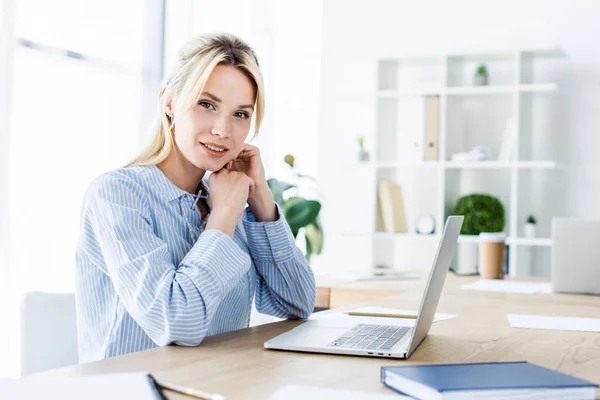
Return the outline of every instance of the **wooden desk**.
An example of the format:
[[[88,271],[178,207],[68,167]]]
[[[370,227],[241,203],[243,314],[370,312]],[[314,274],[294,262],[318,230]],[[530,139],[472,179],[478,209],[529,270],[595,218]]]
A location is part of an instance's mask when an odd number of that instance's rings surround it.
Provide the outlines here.
[[[352,389],[378,393],[390,393],[380,382],[379,377],[381,365],[394,365],[428,363],[446,363],[524,360],[595,382],[600,384],[600,333],[515,329],[509,326],[505,313],[513,313],[589,317],[600,317],[600,296],[584,296],[551,294],[521,295],[460,290],[458,286],[474,278],[456,278],[452,274],[448,276],[438,311],[456,314],[460,317],[433,324],[429,335],[407,361],[389,359],[287,352],[263,349],[263,342],[302,323],[301,321],[283,321],[206,338],[201,346],[193,348],[170,346],[127,355],[92,363],[50,371],[44,375],[69,376],[140,370],[148,370],[159,379],[205,390],[221,393],[232,399],[265,399],[280,387],[289,384],[299,384]],[[394,281],[401,293],[393,297],[369,301],[369,305],[417,309],[420,301],[425,281]],[[170,399],[191,399],[183,396],[170,395]],[[391,282],[382,282],[384,290]]]

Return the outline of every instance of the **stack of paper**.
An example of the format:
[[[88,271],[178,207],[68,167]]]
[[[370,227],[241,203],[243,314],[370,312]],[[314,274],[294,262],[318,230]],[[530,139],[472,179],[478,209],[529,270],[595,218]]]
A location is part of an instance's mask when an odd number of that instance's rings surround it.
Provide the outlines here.
[[[526,294],[545,293],[552,293],[551,284],[544,282],[529,282],[521,281],[499,280],[491,279],[489,280],[480,280],[475,282],[462,285],[459,287],[462,289],[496,292]]]
[[[507,318],[511,326],[517,328],[541,329],[556,330],[576,331],[595,332],[600,332],[600,318],[583,318],[571,317],[549,316],[523,315],[517,314],[507,314]]]

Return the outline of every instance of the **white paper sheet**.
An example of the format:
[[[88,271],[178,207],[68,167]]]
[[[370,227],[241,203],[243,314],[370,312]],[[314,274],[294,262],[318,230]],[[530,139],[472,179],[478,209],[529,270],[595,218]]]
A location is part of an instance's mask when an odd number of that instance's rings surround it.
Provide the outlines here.
[[[511,326],[515,328],[545,329],[550,330],[582,331],[589,332],[600,332],[600,318],[587,318],[571,317],[549,316],[523,315],[521,314],[507,314],[507,318]]]
[[[528,282],[522,281],[500,280],[490,279],[488,280],[481,280],[471,283],[461,285],[460,288],[463,289],[484,291],[509,293],[530,294],[542,293],[540,294],[552,293],[551,283],[541,282]]]
[[[148,374],[143,372],[98,375],[68,378],[38,377],[33,376],[14,380],[0,380],[0,399],[24,400],[29,399],[53,399],[76,400],[84,399],[93,400],[100,400],[109,399],[113,400],[128,399],[152,400],[158,398],[148,380]]]
[[[309,320],[314,320],[329,323],[333,326],[337,326],[341,323],[345,323],[349,326],[354,323],[359,324],[373,324],[397,326],[414,327],[416,323],[416,319],[389,317],[352,316],[347,314],[347,311],[341,312],[323,313],[316,313],[311,316]],[[384,312],[388,311],[408,313],[417,313],[413,310],[408,310],[374,307],[366,307],[354,309],[351,311],[373,311]],[[440,321],[456,317],[454,314],[449,314],[435,313],[434,322]]]
[[[417,310],[411,310],[391,308],[375,307],[362,307],[357,309],[347,310],[350,311],[368,313],[386,313],[399,314],[412,315],[417,316],[418,312]],[[453,314],[441,313],[436,313],[433,322],[437,322],[453,318],[454,318],[458,315]]]
[[[279,389],[267,400],[304,400],[308,399],[313,400],[382,400],[409,399],[410,397],[404,396],[396,393],[390,394],[373,394],[364,392],[338,389],[315,387],[311,386],[289,385]]]

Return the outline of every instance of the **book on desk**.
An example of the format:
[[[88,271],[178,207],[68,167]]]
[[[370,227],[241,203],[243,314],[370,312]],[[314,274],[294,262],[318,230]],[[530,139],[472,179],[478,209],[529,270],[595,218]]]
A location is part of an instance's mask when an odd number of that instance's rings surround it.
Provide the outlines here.
[[[382,383],[394,390],[421,400],[435,400],[484,398],[488,400],[495,399],[551,399],[574,400],[595,399],[595,392],[598,385],[547,368],[524,362],[511,362],[431,365],[388,367],[382,367],[381,372]]]

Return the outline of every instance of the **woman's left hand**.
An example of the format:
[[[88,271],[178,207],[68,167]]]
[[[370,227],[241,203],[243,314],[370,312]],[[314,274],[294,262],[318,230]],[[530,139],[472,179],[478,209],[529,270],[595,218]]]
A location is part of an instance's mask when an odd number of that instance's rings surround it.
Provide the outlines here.
[[[277,220],[278,216],[272,194],[268,186],[262,161],[259,149],[255,146],[248,144],[244,144],[243,148],[237,157],[229,162],[225,168],[234,171],[242,172],[254,181],[253,189],[249,194],[248,202],[258,222],[259,221],[273,221]]]

